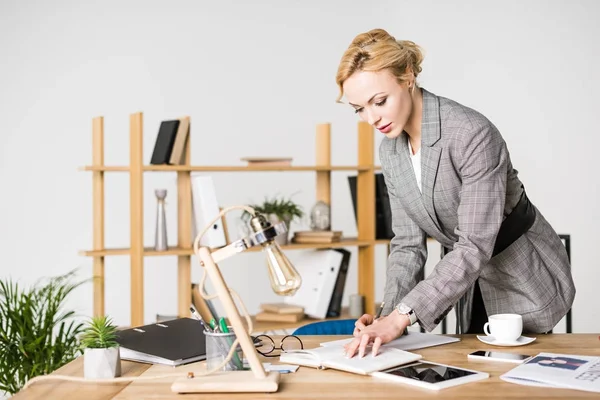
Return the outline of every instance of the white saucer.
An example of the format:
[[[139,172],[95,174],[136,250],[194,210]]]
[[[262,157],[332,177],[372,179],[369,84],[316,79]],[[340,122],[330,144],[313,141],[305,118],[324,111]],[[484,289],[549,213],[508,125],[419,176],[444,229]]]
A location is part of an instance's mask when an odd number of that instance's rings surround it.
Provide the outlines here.
[[[531,343],[536,340],[536,338],[521,336],[515,341],[507,342],[501,342],[496,340],[493,336],[481,335],[477,335],[477,338],[482,342],[490,345],[506,347],[510,347],[526,345]]]

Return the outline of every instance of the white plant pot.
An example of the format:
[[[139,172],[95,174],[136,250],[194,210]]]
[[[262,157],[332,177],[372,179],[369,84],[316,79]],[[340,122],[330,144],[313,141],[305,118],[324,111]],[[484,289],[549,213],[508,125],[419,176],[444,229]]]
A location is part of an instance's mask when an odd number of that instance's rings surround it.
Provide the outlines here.
[[[115,347],[111,348],[103,348],[99,349],[87,348],[84,353],[84,377],[88,379],[102,379],[118,377],[121,375],[121,363],[119,347]]]
[[[288,231],[283,234],[279,235],[275,238],[275,241],[281,246],[289,244],[289,232],[291,220],[284,220],[285,223]],[[274,225],[279,223],[282,222],[277,215],[273,214],[268,214],[267,219]]]

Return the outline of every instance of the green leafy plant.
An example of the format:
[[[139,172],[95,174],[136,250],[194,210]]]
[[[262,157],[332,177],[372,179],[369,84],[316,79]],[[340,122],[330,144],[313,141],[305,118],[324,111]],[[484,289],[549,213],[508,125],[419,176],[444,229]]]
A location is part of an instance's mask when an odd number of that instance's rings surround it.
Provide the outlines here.
[[[83,349],[88,348],[97,349],[117,347],[116,337],[117,327],[112,324],[112,320],[106,316],[101,316],[99,317],[92,317],[88,324],[83,331],[81,338],[81,345]]]
[[[301,207],[290,199],[280,198],[275,197],[273,198],[267,198],[260,204],[252,204],[249,206],[253,208],[258,212],[266,216],[273,214],[277,216],[282,221],[290,222],[295,218],[303,218],[304,213]],[[241,217],[246,221],[250,220],[250,214],[246,212]]]
[[[12,394],[17,393],[29,379],[39,375],[48,374],[76,358],[81,353],[77,337],[82,330],[83,324],[76,321],[74,311],[64,309],[65,300],[73,290],[84,282],[72,282],[74,272],[51,278],[44,283],[40,281],[31,288],[22,288],[10,279],[0,279],[0,391]]]

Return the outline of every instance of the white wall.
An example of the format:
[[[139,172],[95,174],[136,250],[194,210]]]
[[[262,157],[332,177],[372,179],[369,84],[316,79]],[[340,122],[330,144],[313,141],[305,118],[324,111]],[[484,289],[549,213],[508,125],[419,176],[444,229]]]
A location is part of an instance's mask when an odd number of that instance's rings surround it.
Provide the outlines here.
[[[363,1],[161,2],[155,1],[53,2],[4,0],[0,2],[0,136],[1,226],[0,271],[25,283],[80,267],[82,276],[91,276],[91,260],[77,255],[78,250],[92,248],[91,174],[76,169],[91,162],[91,121],[94,116],[105,115],[105,162],[110,165],[128,164],[128,114],[144,111],[144,155],[148,163],[160,121],[188,114],[192,119],[193,164],[236,165],[242,156],[293,156],[296,166],[314,163],[314,127],[318,122],[333,122],[333,163],[354,164],[356,159],[356,117],[348,107],[336,104],[335,72],[342,53],[356,33],[381,26],[399,38],[414,40],[427,51],[420,83],[429,90],[480,110],[498,126],[508,143],[514,163],[533,201],[559,232],[572,234],[573,272],[578,291],[574,307],[575,332],[600,331],[600,316],[595,291],[600,280],[597,244],[600,215],[596,157],[600,142],[598,134],[597,65],[600,30],[594,20],[600,11],[597,1],[383,1],[368,3]],[[269,173],[241,174],[225,173],[214,176],[221,204],[229,205],[261,200],[265,195],[292,195],[308,210],[315,200],[313,173]],[[145,258],[145,322],[153,322],[156,313],[176,314],[176,259],[172,257]],[[274,301],[259,254],[246,254],[222,264],[229,285],[239,291],[252,313],[262,301]],[[106,175],[106,247],[125,247],[129,242],[129,195],[127,174]],[[106,310],[120,325],[130,324],[128,257],[108,257],[106,263]],[[175,174],[164,173],[145,174],[145,245],[152,246],[154,229],[154,188],[167,187],[169,233],[174,244],[176,228]],[[351,235],[356,232],[345,172],[333,175],[333,227]],[[72,296],[69,305],[88,316],[92,308],[91,284]],[[386,249],[377,252],[377,292],[382,298]],[[351,267],[346,296],[356,291],[356,258]]]

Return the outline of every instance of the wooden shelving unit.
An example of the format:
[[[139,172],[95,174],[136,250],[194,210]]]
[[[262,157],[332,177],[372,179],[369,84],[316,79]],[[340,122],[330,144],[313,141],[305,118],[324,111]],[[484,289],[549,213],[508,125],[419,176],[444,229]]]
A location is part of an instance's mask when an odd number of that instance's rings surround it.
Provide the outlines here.
[[[143,114],[139,112],[130,115],[130,162],[128,166],[104,166],[104,118],[99,116],[92,120],[93,148],[92,164],[79,169],[92,172],[93,190],[93,246],[91,250],[80,251],[80,255],[93,257],[94,293],[93,312],[96,316],[105,314],[105,292],[104,279],[105,257],[126,255],[130,257],[131,286],[130,290],[131,312],[131,326],[143,325],[144,303],[144,257],[157,256],[176,256],[178,265],[178,316],[188,316],[191,296],[192,214],[191,172],[251,172],[262,171],[285,172],[314,172],[316,179],[316,199],[331,204],[331,173],[337,171],[357,171],[357,216],[358,238],[346,238],[340,242],[323,244],[292,244],[282,247],[286,250],[356,246],[358,250],[358,292],[365,297],[366,312],[375,313],[374,279],[375,273],[375,245],[388,244],[389,240],[375,240],[375,171],[379,169],[374,163],[374,132],[371,126],[363,122],[358,122],[358,147],[357,166],[331,166],[331,124],[317,124],[316,133],[316,166],[265,167],[245,166],[194,166],[190,165],[191,131],[188,138],[184,165],[171,166],[163,165],[144,165],[143,146]],[[152,248],[144,248],[143,231],[143,178],[144,172],[169,171],[177,173],[177,207],[178,211],[177,246],[164,251],[156,251]],[[130,178],[130,247],[109,249],[104,247],[104,174],[108,172],[127,172]]]

